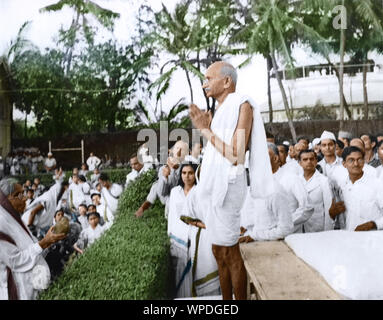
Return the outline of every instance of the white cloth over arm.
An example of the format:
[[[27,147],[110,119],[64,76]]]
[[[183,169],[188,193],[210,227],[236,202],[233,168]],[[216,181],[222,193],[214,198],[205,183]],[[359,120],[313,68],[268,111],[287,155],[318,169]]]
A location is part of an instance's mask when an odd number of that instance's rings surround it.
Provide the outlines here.
[[[105,188],[102,188],[101,193],[104,200],[109,208],[112,212],[114,214],[116,213],[118,206],[118,199],[121,194],[123,190],[121,186],[113,183],[110,189]]]
[[[248,235],[253,239],[257,241],[276,240],[281,239],[294,232],[294,226],[291,214],[286,208],[286,204],[288,200],[284,193],[284,191],[278,182],[274,181],[274,193],[266,198],[253,198],[249,193],[246,199],[244,207],[242,210],[242,214],[247,216],[246,221],[247,221],[246,225],[242,225],[248,230],[244,235]]]
[[[49,268],[45,260],[41,254],[43,251],[35,238],[28,233],[6,212],[4,208],[0,206],[0,231],[9,236],[15,241],[16,246],[5,241],[0,240],[0,299],[8,299],[7,278],[7,273],[6,269],[7,265],[11,269],[17,288],[19,300],[28,300],[35,299],[39,290],[47,288],[49,284],[50,276]],[[37,280],[41,280],[37,283],[33,280],[36,278],[32,274],[37,271],[43,275]]]

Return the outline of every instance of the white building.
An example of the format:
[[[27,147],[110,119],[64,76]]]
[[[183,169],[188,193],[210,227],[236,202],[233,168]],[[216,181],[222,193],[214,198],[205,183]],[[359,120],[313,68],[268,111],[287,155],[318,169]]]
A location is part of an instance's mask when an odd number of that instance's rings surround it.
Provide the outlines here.
[[[296,68],[297,79],[287,80],[285,70],[280,73],[286,80],[282,80],[286,93],[288,99],[289,105],[293,107],[295,116],[302,108],[309,107],[313,107],[316,105],[320,105],[331,108],[335,111],[339,120],[339,84],[334,70],[329,65],[318,65],[314,66],[305,66]],[[352,114],[353,120],[362,119],[363,115],[363,77],[361,65],[350,65],[345,67],[344,82],[344,95]],[[374,115],[375,108],[370,107],[381,108],[383,114],[383,64],[370,65],[370,69],[367,73],[367,84],[368,100],[370,108],[370,117]],[[271,80],[271,93],[273,109],[273,122],[285,122],[287,119],[281,93],[276,79],[274,76]],[[261,112],[265,122],[269,122],[269,106],[267,100],[261,104]],[[347,119],[347,114],[345,110],[345,119]]]

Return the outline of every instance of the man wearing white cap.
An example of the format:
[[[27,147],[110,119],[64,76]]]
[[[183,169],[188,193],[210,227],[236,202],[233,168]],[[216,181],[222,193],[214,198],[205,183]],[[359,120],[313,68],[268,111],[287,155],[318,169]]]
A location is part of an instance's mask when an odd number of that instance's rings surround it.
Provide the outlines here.
[[[52,172],[54,172],[54,168],[55,169],[57,164],[55,158],[53,158],[53,154],[50,152],[48,152],[48,156],[45,161],[44,164],[45,168],[47,173]]]
[[[320,141],[321,151],[324,157],[318,164],[321,166],[323,174],[331,180],[332,178],[332,174],[335,168],[342,165],[342,159],[336,156],[336,138],[333,133],[328,131],[324,131],[320,137]]]

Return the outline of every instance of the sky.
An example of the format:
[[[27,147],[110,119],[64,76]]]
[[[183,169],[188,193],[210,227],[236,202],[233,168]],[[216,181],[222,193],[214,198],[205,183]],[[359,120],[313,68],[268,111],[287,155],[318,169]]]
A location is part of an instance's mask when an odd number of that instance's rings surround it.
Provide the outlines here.
[[[55,38],[61,25],[68,27],[72,20],[73,12],[67,7],[57,13],[40,13],[39,8],[55,3],[59,0],[0,0],[0,55],[6,52],[12,39],[15,39],[19,29],[26,20],[32,22],[25,36],[41,49],[55,46]],[[129,42],[135,28],[135,16],[142,1],[134,0],[92,0],[103,7],[118,12],[122,16],[115,23],[114,32],[102,31],[98,36],[100,41],[114,39],[120,42]],[[259,104],[264,104],[267,100],[267,89],[266,60],[258,55],[253,57],[252,62],[245,67],[238,70],[238,78],[237,91],[249,95]],[[162,100],[163,111],[169,110],[181,97],[185,97],[187,101],[191,99],[185,73],[180,71],[175,74],[166,93]],[[316,64],[325,62],[319,57],[309,54],[306,49],[296,47],[292,53],[298,65]],[[194,101],[198,106],[205,106],[205,101],[199,80],[193,77],[192,82],[195,96]],[[160,11],[162,2],[172,12],[178,0],[147,0],[154,11]],[[226,60],[236,67],[244,61],[247,57],[236,57]],[[153,81],[159,76],[159,69],[154,69],[149,72]],[[21,112],[15,111],[14,118],[24,118]],[[151,100],[151,106],[155,108],[155,101]],[[165,61],[166,55],[159,58]],[[33,117],[28,120],[31,121]]]
[[[58,13],[40,13],[39,9],[50,4],[56,3],[58,0],[0,0],[0,51],[0,55],[6,52],[12,39],[15,39],[19,29],[25,21],[32,21],[26,33],[26,37],[42,49],[46,47],[55,47],[55,38],[61,25],[65,27],[71,23],[73,12],[67,7],[62,11]],[[93,0],[102,7],[107,8],[119,13],[121,15],[120,19],[116,20],[113,34],[107,31],[103,31],[99,36],[107,40],[111,38],[116,39],[121,42],[129,42],[130,38],[135,27],[135,15],[140,4],[140,1],[128,0]],[[252,63],[239,71],[238,90],[244,93],[251,94],[256,101],[262,101],[266,99],[266,67],[265,60],[260,56],[254,58]],[[184,72],[177,72],[171,82],[169,90],[162,100],[162,106],[165,111],[175,104],[182,96],[187,100],[191,100],[189,90]],[[199,80],[195,77],[192,81],[196,105],[205,106],[205,101]],[[149,3],[154,11],[159,11],[161,8],[161,1],[157,0],[150,0]],[[173,0],[163,0],[162,2],[171,11],[173,10],[177,1]],[[237,57],[228,61],[236,66],[243,62],[246,57]],[[159,70],[151,70],[150,74],[154,81],[159,76]],[[24,118],[23,113],[16,111],[13,118]],[[152,101],[153,108],[156,101]],[[27,120],[31,121],[33,116]]]

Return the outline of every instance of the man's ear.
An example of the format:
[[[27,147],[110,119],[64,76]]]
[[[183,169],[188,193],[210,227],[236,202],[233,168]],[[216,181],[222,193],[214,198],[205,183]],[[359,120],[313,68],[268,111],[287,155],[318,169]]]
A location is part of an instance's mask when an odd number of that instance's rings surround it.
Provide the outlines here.
[[[374,149],[376,145],[376,142],[372,142],[371,145],[372,143],[372,149]]]

